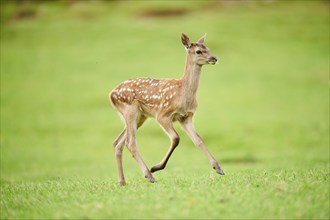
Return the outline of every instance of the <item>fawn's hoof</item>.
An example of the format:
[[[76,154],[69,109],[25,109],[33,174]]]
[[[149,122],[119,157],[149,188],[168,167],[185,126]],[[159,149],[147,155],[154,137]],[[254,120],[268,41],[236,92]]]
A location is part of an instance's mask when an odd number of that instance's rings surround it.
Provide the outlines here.
[[[154,166],[150,169],[151,173],[157,172],[155,171],[159,170]]]
[[[156,165],[152,167],[150,171],[152,172],[150,173],[153,173],[160,170],[164,169],[164,167],[160,165]]]
[[[146,177],[149,181],[149,182],[153,183],[156,182],[155,178],[150,174],[152,173],[149,173],[145,175],[145,179]]]
[[[121,186],[125,186],[126,184],[126,182],[124,181],[119,181],[119,185]]]
[[[147,179],[150,181],[148,182],[154,183],[157,181],[152,177]]]
[[[221,175],[225,175],[224,171],[221,169],[219,169],[215,171],[217,172],[217,173]]]

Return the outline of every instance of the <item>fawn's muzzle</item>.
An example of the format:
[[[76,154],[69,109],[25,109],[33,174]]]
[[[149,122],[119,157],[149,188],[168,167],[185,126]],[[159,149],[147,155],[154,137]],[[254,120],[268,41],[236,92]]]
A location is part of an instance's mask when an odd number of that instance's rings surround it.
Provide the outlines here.
[[[212,56],[209,60],[208,63],[210,64],[214,64],[218,61],[216,57]]]

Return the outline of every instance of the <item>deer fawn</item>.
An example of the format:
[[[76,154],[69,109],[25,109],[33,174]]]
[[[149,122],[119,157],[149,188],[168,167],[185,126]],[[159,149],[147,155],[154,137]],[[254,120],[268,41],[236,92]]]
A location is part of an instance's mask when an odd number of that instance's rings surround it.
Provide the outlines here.
[[[195,130],[193,123],[193,117],[197,107],[196,92],[198,88],[201,71],[202,66],[206,64],[216,64],[217,58],[211,54],[208,48],[204,45],[205,35],[195,43],[191,43],[188,37],[183,33],[181,37],[182,42],[186,49],[186,61],[184,73],[182,79],[162,79],[140,78],[130,79],[122,83],[113,90],[109,95],[112,103],[125,123],[125,128],[116,139],[113,144],[118,171],[120,185],[126,185],[123,171],[122,160],[122,153],[125,144],[139,165],[145,176],[151,183],[156,181],[151,173],[164,169],[170,157],[174,150],[178,145],[180,139],[172,124],[174,121],[178,121],[197,147],[202,150],[217,173],[223,175],[224,173],[219,164],[209,152],[201,138]],[[154,166],[149,170],[138,151],[136,143],[136,130],[145,122],[148,117],[154,117],[163,129],[171,139],[171,146],[162,161]]]

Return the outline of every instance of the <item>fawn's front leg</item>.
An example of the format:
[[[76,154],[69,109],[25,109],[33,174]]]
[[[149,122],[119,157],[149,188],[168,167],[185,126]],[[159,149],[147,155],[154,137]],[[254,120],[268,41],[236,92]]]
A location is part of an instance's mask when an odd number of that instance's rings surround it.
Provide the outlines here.
[[[196,131],[193,124],[192,116],[190,116],[180,122],[183,128],[194,143],[195,145],[201,149],[206,156],[209,161],[214,169],[215,169],[218,174],[223,175],[224,175],[224,173],[219,164],[210,153],[206,147],[203,141]]]
[[[173,127],[172,120],[172,118],[166,117],[158,117],[157,120],[163,129],[167,134],[169,137],[171,141],[171,145],[170,148],[163,159],[160,163],[152,167],[151,170],[152,173],[157,171],[160,170],[164,169],[175,148],[178,146],[180,140],[179,136]]]

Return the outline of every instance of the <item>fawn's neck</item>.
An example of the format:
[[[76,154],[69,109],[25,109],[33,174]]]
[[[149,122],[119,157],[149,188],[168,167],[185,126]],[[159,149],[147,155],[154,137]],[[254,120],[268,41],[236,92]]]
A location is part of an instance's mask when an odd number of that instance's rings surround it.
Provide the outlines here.
[[[191,61],[189,54],[187,54],[186,59],[186,61],[184,73],[182,80],[183,86],[183,93],[185,98],[188,99],[194,99],[195,96],[198,88],[199,84],[201,69],[202,66],[195,63]]]

